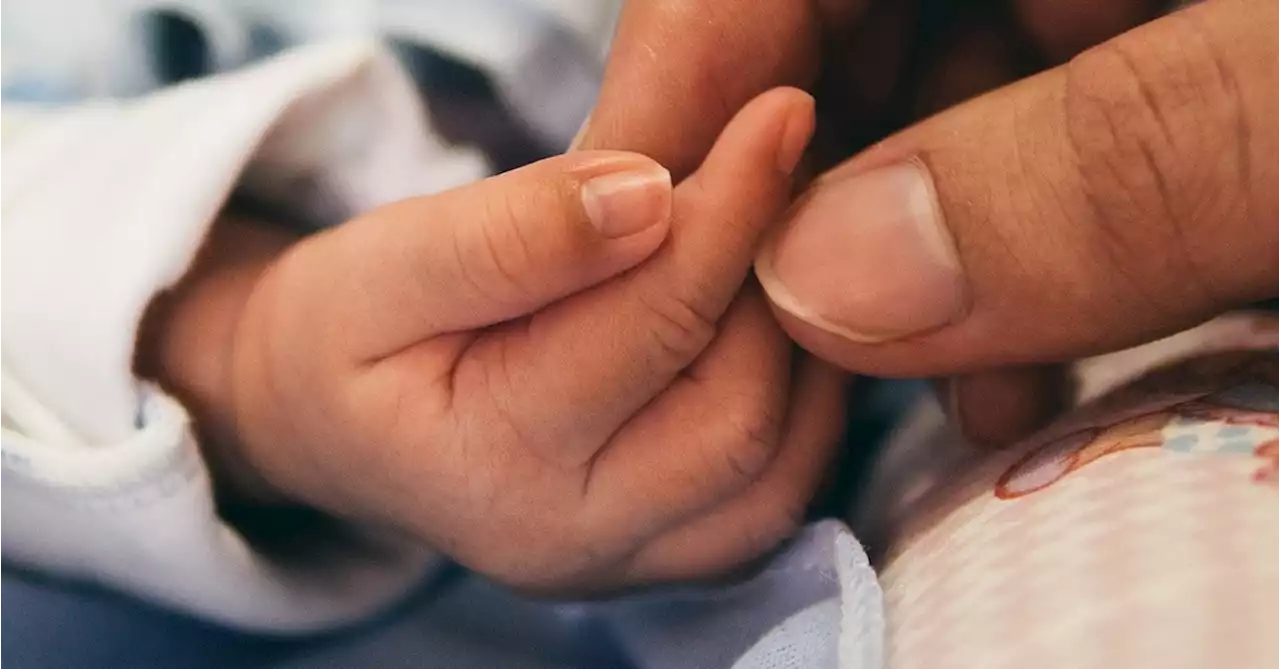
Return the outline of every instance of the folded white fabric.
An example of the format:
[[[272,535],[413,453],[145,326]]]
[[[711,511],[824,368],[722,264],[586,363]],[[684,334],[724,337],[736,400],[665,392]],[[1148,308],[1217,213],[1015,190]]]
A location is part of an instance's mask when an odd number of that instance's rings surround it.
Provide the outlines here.
[[[303,2],[248,0],[7,0],[0,9],[4,19],[3,82],[6,95],[60,99],[136,95],[167,84],[158,16],[188,22],[200,39],[203,74],[236,69],[285,47],[320,41],[379,38],[433,49],[475,66],[490,76],[502,101],[550,147],[566,146],[593,103],[605,53],[621,0],[310,0]]]
[[[302,48],[256,67],[171,88],[131,102],[89,104],[61,112],[5,109],[2,189],[3,225],[3,541],[5,558],[53,573],[98,580],[159,603],[236,626],[287,631],[316,629],[357,619],[406,591],[432,563],[425,550],[387,537],[331,542],[297,562],[277,563],[254,551],[216,516],[209,481],[183,408],[152,385],[140,384],[130,373],[137,325],[152,296],[180,278],[232,189],[240,182],[259,197],[331,219],[407,196],[433,192],[485,176],[489,168],[477,152],[448,146],[434,135],[411,83],[392,56],[372,43],[341,43]]]

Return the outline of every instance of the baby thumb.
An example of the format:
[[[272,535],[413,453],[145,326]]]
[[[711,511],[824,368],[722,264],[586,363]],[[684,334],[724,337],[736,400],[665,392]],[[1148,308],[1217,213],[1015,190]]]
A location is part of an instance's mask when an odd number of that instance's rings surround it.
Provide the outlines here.
[[[326,300],[343,304],[347,314],[346,339],[363,359],[377,358],[439,334],[479,328],[526,315],[558,299],[591,286],[639,264],[660,246],[668,231],[673,189],[668,171],[652,160],[634,153],[595,151],[561,155],[447,192],[404,200],[378,209],[351,222],[320,241],[337,283]]]

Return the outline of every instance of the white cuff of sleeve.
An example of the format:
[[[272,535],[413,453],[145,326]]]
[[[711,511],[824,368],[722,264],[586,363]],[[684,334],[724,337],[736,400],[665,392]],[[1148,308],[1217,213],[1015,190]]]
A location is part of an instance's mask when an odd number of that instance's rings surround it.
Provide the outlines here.
[[[180,279],[233,188],[239,185],[263,200],[330,221],[393,200],[440,190],[481,177],[489,170],[479,153],[449,147],[432,132],[412,85],[392,57],[372,43],[322,45],[300,49],[251,69],[187,84],[127,103],[99,103],[51,115],[5,113],[3,204],[3,545],[5,558],[59,575],[97,581],[235,627],[302,632],[347,623],[383,606],[417,582],[433,560],[426,550],[389,537],[334,542],[322,551],[285,563],[257,553],[216,514],[209,479],[183,408],[156,388],[133,379],[131,367],[139,318],[154,295]]]

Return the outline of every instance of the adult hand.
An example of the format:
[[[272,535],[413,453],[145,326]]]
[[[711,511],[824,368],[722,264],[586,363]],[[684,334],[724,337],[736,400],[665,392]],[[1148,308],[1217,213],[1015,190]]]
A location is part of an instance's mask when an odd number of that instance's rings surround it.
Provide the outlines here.
[[[852,370],[889,375],[936,375],[1006,368],[1002,373],[963,376],[953,384],[952,410],[970,431],[999,440],[1033,426],[1007,424],[1008,413],[1035,416],[1035,390],[1043,385],[1040,374],[1019,365],[1060,361],[1139,344],[1186,328],[1224,311],[1276,295],[1277,257],[1277,5],[1253,0],[1213,0],[1166,16],[1084,52],[1066,64],[958,106],[898,134],[825,174],[809,191],[758,260],[757,271],[789,333],[809,349]]]
[[[1111,3],[1085,3],[1079,0],[1014,0],[956,4],[927,0],[647,0],[626,5],[599,103],[576,144],[585,148],[621,148],[653,155],[680,179],[695,167],[731,114],[757,93],[777,84],[804,85],[817,93],[819,117],[814,166],[829,165],[912,120],[1071,57],[1079,51],[1153,17],[1166,3],[1160,0],[1122,0]],[[1061,402],[1066,386],[1057,367],[1036,367],[963,377],[951,385],[955,406],[976,405],[965,423],[975,438],[992,441],[1009,440],[1043,421]],[[836,357],[857,371],[868,371],[852,358]]]
[[[812,144],[813,152],[840,159],[906,120],[904,100],[914,96],[915,78],[907,76],[916,56],[911,46],[919,23],[950,22],[948,5],[924,9],[925,0],[647,0],[627,4],[622,12],[596,107],[574,143],[575,148],[631,150],[653,156],[680,179],[697,166],[726,122],[747,100],[772,87],[786,85],[811,89],[817,96],[821,137]],[[969,72],[947,78],[973,86],[975,78]],[[950,84],[937,87],[953,99],[960,89]],[[1131,13],[1104,9],[1095,13],[1122,18]],[[966,24],[970,7],[989,3],[960,3]],[[1124,6],[1153,0],[1128,0]],[[920,98],[931,100],[937,96],[927,92]],[[1115,22],[1115,17],[1100,22],[1105,26]],[[979,11],[985,21],[991,12]]]

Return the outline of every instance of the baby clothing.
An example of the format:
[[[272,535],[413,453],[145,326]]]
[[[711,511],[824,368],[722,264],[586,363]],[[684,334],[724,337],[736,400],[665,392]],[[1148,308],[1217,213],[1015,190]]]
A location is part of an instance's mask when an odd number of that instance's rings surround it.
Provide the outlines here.
[[[1078,367],[1083,406],[1014,448],[992,453],[971,447],[946,425],[936,405],[923,404],[890,441],[852,521],[860,537],[873,543],[887,617],[886,662],[892,667],[1047,667],[1275,667],[1279,659],[1276,645],[1280,509],[1277,499],[1277,326],[1274,314],[1238,314],[1135,350],[1091,359]]]
[[[136,381],[131,372],[137,326],[152,296],[181,277],[214,219],[237,184],[261,199],[335,220],[389,201],[461,184],[486,175],[486,162],[477,152],[445,145],[430,130],[415,92],[391,55],[371,43],[351,43],[298,49],[261,66],[183,84],[137,100],[90,102],[57,112],[5,109],[3,207],[4,550],[6,559],[61,574],[97,580],[224,624],[282,631],[305,631],[357,619],[386,604],[423,577],[430,564],[422,550],[385,538],[318,544],[307,560],[293,566],[267,561],[216,516],[209,479],[184,408],[153,385]]]

